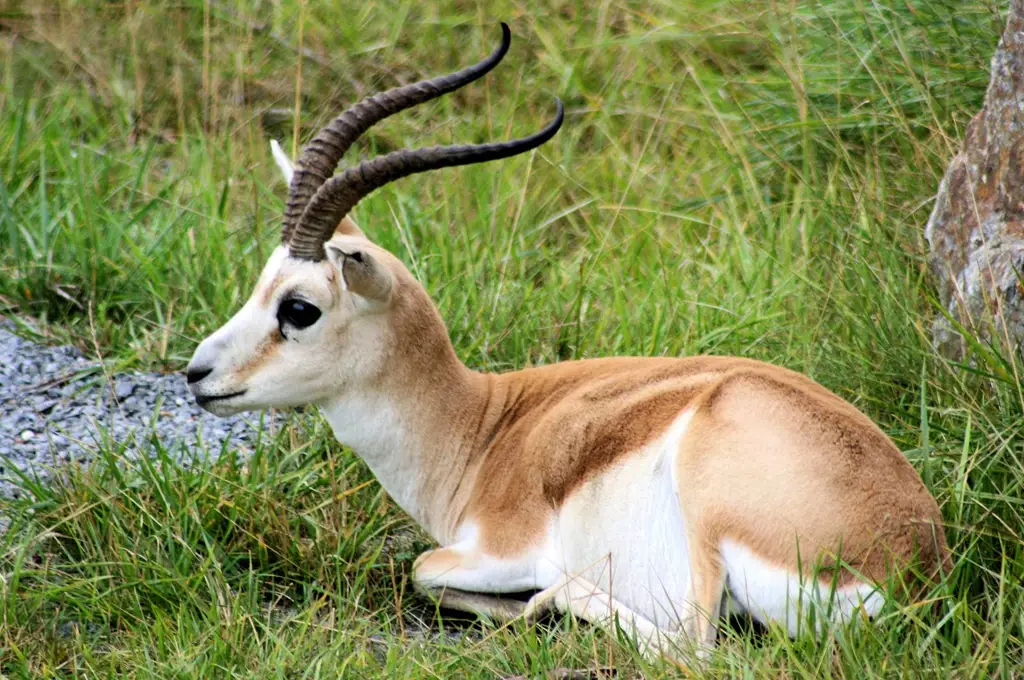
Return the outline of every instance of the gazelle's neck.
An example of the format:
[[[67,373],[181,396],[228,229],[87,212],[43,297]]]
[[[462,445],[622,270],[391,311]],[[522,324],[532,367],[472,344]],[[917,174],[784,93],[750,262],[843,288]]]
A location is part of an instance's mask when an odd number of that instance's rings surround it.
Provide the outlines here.
[[[449,356],[440,358],[425,371],[405,372],[386,380],[376,389],[340,396],[320,406],[338,441],[352,448],[362,458],[391,497],[441,544],[453,543],[459,520],[467,499],[468,485],[461,484],[476,453],[478,433],[489,413],[491,377],[467,369],[451,351]]]

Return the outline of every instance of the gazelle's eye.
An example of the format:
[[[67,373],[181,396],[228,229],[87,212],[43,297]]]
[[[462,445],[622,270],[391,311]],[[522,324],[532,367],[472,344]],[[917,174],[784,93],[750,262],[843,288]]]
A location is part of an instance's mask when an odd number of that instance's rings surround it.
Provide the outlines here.
[[[315,306],[307,302],[294,298],[290,298],[283,301],[280,305],[278,309],[277,317],[280,324],[287,324],[298,329],[302,329],[312,325],[321,316],[321,311]]]

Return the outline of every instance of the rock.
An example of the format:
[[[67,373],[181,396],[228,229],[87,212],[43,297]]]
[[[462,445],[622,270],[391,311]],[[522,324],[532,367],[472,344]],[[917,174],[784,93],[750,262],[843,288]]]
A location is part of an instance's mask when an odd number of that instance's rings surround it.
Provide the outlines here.
[[[955,321],[986,340],[990,339],[1019,351],[1024,340],[1024,288],[1018,272],[1024,275],[1024,0],[1012,0],[1004,33],[991,63],[991,78],[983,109],[975,116],[967,128],[962,148],[947,168],[924,233],[929,245],[929,264],[936,280],[940,301]],[[965,339],[943,315],[932,324],[935,346],[945,355],[956,360],[965,356]]]
[[[134,392],[135,386],[133,383],[125,379],[120,379],[115,384],[115,394],[118,399],[126,399]]]
[[[248,450],[247,443],[255,438],[259,419],[240,415],[221,420],[201,410],[192,399],[182,376],[132,372],[115,375],[111,383],[95,372],[79,376],[78,371],[97,364],[82,357],[75,348],[38,346],[11,333],[9,324],[0,317],[0,455],[4,456],[0,479],[0,524],[4,497],[15,494],[14,470],[21,470],[44,479],[49,478],[53,461],[81,461],[87,463],[95,457],[98,446],[124,446],[125,459],[150,455],[158,443],[171,454],[192,461],[190,453],[201,440],[214,459],[224,444],[242,453]]]
[[[57,399],[42,397],[40,397],[35,400],[33,405],[36,411],[40,413],[47,413],[59,403]]]

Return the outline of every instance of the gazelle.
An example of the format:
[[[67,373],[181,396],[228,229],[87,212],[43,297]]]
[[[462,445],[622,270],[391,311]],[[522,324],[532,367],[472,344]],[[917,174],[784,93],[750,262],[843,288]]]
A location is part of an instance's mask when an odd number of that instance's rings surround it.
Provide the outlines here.
[[[458,360],[441,317],[426,292],[396,257],[367,239],[349,213],[370,191],[412,173],[521,155],[551,139],[563,122],[562,103],[553,121],[534,135],[509,142],[396,151],[332,174],[344,153],[363,132],[385,117],[467,85],[495,67],[509,48],[510,32],[503,23],[501,47],[481,62],[458,72],[374,95],[341,114],[308,144],[294,167],[275,143],[274,155],[290,185],[281,244],[271,255],[250,299],[235,316],[197,348],[186,375],[197,402],[214,414],[318,404],[338,438],[363,458],[390,495],[441,545],[416,559],[413,581],[447,607],[505,620],[553,609],[607,626],[618,620],[647,650],[669,652],[679,643],[701,649],[713,645],[723,598],[763,622],[779,622],[792,636],[798,632],[800,607],[821,606],[819,617],[877,613],[886,595],[880,584],[908,566],[929,580],[949,561],[939,508],[919,476],[890,439],[855,407],[801,374],[754,360],[714,356],[682,358],[613,358],[573,361],[502,374],[476,372]],[[525,602],[498,596],[521,591],[539,591]]]

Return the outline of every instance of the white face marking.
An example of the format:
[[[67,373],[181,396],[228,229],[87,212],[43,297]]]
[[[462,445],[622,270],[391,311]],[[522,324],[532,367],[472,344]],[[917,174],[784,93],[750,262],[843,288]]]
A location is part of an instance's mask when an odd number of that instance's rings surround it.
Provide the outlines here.
[[[280,245],[269,259],[249,300],[227,323],[199,345],[189,365],[189,371],[209,370],[210,374],[189,386],[201,406],[220,416],[242,411],[293,407],[320,403],[346,391],[363,387],[381,372],[388,339],[387,315],[374,313],[362,298],[343,289],[342,262],[330,258],[317,263],[290,258],[286,247]],[[298,300],[319,310],[319,318],[304,328],[282,320],[281,305],[288,300]],[[353,250],[373,247],[364,238],[336,235],[331,242]]]

